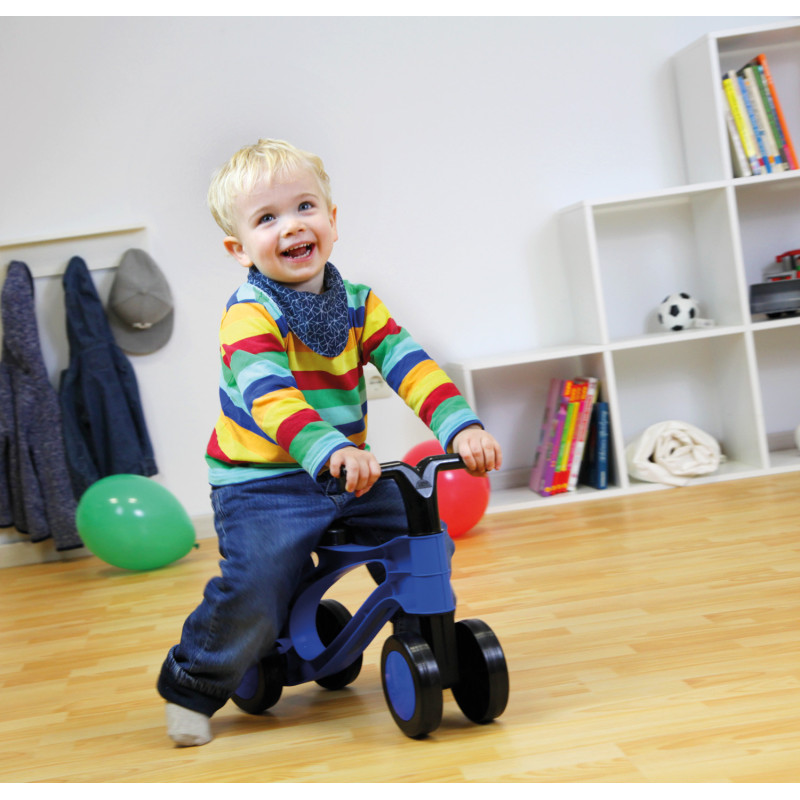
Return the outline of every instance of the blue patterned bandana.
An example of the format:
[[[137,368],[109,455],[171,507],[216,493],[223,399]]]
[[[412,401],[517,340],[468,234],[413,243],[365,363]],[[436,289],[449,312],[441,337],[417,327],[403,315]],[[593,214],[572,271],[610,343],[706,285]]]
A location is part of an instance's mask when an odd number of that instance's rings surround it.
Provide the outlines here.
[[[265,292],[277,303],[283,313],[292,332],[308,347],[320,355],[331,358],[337,356],[345,349],[349,336],[349,321],[347,297],[343,281],[337,269],[329,261],[325,266],[323,290],[320,294],[296,290],[272,280],[260,273],[255,266],[249,269],[248,282]]]

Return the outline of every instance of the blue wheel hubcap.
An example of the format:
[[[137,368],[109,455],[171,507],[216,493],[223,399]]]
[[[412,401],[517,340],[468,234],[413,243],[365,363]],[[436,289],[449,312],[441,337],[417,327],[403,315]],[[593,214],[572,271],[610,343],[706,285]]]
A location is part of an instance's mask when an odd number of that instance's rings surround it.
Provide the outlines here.
[[[416,705],[416,700],[413,677],[406,661],[399,652],[390,652],[385,663],[385,677],[387,693],[395,713],[402,719],[407,721],[413,716]]]

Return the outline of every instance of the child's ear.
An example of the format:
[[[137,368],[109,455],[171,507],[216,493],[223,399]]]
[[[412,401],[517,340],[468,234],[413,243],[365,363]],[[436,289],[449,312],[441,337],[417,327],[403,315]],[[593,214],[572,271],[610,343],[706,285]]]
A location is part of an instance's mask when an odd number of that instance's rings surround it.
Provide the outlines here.
[[[228,236],[223,240],[223,244],[227,252],[231,255],[243,266],[247,268],[253,266],[253,262],[245,251],[243,246],[239,240],[232,236]]]
[[[338,241],[338,236],[337,215],[338,209],[334,204],[330,210],[329,216],[334,238],[334,242]]]

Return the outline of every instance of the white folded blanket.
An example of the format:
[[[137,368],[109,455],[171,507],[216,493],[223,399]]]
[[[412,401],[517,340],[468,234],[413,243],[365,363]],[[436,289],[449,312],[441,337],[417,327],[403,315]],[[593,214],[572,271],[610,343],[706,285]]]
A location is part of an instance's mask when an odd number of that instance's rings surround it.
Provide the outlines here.
[[[688,423],[672,420],[652,425],[632,440],[626,447],[626,459],[629,475],[640,480],[679,486],[686,485],[691,477],[713,473],[724,459],[718,443],[713,437]]]

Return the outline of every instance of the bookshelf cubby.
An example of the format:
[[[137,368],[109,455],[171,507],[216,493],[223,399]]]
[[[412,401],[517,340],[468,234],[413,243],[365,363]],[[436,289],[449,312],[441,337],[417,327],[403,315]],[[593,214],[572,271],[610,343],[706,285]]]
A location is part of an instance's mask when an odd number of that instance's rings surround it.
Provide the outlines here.
[[[574,323],[569,340],[558,347],[451,364],[450,373],[504,448],[505,468],[493,476],[491,510],[500,511],[668,488],[631,479],[625,466],[625,445],[650,424],[675,419],[697,426],[719,440],[725,459],[716,472],[693,481],[706,482],[744,478],[781,471],[800,470],[800,456],[793,436],[800,414],[792,388],[800,363],[800,316],[771,319],[749,313],[749,285],[761,281],[763,269],[782,251],[800,248],[800,170],[734,179],[723,113],[721,77],[725,70],[738,68],[759,53],[766,52],[796,149],[800,143],[800,101],[794,88],[800,83],[800,24],[782,23],[707,35],[673,57],[689,184],[648,194],[577,203],[558,214],[564,264]],[[528,484],[550,377],[568,378],[588,373],[600,378],[603,398],[609,402],[611,427],[609,488],[600,491],[587,488],[543,498],[529,490]],[[663,297],[675,291],[689,291],[700,303],[700,316],[714,321],[713,326],[672,333],[659,329],[654,310]]]

